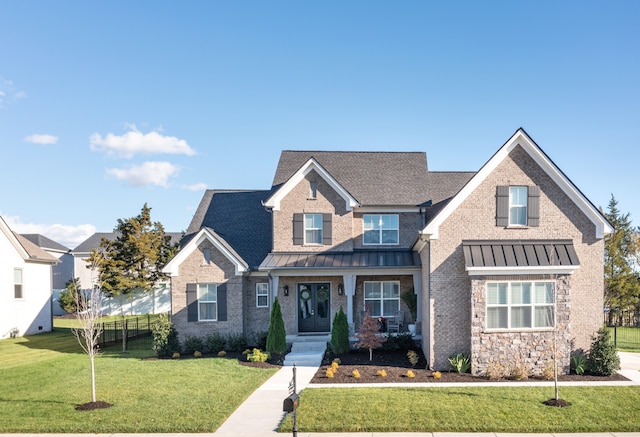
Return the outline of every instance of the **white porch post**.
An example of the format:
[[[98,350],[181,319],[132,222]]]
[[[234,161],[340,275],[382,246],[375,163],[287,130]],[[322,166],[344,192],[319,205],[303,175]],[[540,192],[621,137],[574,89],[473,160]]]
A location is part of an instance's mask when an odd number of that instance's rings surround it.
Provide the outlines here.
[[[272,276],[271,279],[271,295],[272,303],[274,302],[276,297],[277,297],[279,284],[279,276]]]
[[[414,292],[417,297],[417,313],[416,322],[422,322],[422,273],[414,273],[413,276]]]
[[[347,298],[347,307],[346,311],[348,324],[351,325],[354,323],[354,311],[353,298],[355,294],[356,275],[343,275],[343,282],[345,294]]]

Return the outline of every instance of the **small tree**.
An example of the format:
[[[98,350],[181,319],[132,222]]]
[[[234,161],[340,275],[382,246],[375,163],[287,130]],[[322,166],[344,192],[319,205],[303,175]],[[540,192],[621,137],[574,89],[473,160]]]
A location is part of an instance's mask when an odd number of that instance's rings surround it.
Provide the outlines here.
[[[177,332],[168,314],[160,314],[157,320],[152,327],[152,333],[153,337],[152,348],[159,357],[170,356],[176,352],[180,352],[181,348]]]
[[[386,339],[384,336],[378,335],[379,329],[378,321],[374,318],[370,317],[368,310],[364,317],[364,319],[358,330],[358,341],[355,346],[358,348],[365,348],[369,350],[370,362],[373,358],[373,350],[382,346]]]
[[[335,317],[332,325],[331,340],[331,347],[334,353],[339,354],[347,353],[349,350],[349,331],[347,318],[341,306]]]
[[[72,314],[77,311],[77,298],[76,294],[80,293],[81,291],[79,278],[74,278],[67,281],[65,285],[65,289],[60,292],[59,299],[59,304],[62,309],[68,313]]]
[[[596,335],[592,337],[592,341],[591,348],[588,355],[586,367],[587,372],[597,375],[610,376],[620,369],[620,360],[616,352],[615,346],[612,344],[609,331],[603,327],[598,330]]]
[[[267,338],[266,347],[267,351],[273,354],[284,354],[287,348],[286,343],[286,335],[282,313],[277,297],[275,297],[271,313],[270,323]]]

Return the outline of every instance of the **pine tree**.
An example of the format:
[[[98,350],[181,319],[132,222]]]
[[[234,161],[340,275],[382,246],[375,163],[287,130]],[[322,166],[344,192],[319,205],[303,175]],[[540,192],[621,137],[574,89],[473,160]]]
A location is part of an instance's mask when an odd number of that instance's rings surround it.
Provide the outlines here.
[[[349,344],[349,331],[347,318],[341,306],[334,319],[332,327],[331,338],[331,348],[334,353],[339,354],[347,353],[350,349]]]
[[[358,348],[365,348],[369,350],[370,362],[373,358],[373,350],[382,346],[386,340],[386,336],[378,335],[379,327],[377,319],[370,317],[369,312],[367,311],[361,324],[358,330],[358,341],[355,346]]]
[[[76,295],[81,292],[80,283],[80,278],[74,278],[67,281],[65,285],[65,289],[61,291],[59,297],[58,301],[61,308],[68,313],[75,313],[77,310],[77,303],[78,299]]]
[[[286,333],[280,305],[276,296],[274,301],[271,313],[270,323],[267,337],[266,348],[269,353],[279,354],[283,354],[287,351],[286,340]]]
[[[638,272],[634,270],[634,265],[640,252],[636,231],[632,227],[630,218],[628,213],[623,215],[618,208],[618,203],[612,194],[605,216],[614,228],[614,232],[608,236],[605,242],[605,262],[604,266],[605,300],[605,307],[609,309],[609,324],[617,323],[616,316],[622,312],[634,312],[639,309],[640,299],[640,282],[638,278]]]

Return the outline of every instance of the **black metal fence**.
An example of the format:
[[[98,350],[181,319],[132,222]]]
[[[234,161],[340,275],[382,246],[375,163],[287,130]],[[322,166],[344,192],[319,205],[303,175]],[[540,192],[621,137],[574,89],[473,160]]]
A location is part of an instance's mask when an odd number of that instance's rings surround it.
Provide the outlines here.
[[[640,327],[634,326],[614,326],[608,326],[612,341],[617,349],[625,351],[640,351]]]
[[[105,346],[117,344],[122,344],[124,335],[127,343],[133,340],[144,339],[151,339],[152,334],[151,329],[152,324],[150,315],[133,318],[129,318],[101,323],[102,332],[99,340],[99,344],[101,348]]]

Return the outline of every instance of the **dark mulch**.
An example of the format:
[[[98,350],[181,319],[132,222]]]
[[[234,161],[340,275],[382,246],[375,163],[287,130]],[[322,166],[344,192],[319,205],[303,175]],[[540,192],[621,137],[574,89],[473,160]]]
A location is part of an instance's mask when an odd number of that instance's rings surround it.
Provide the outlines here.
[[[103,401],[97,401],[95,402],[90,402],[76,406],[75,409],[79,411],[89,411],[98,409],[109,408],[113,406],[114,405]]]
[[[426,362],[421,349],[414,349],[420,355],[420,360],[414,367],[410,364],[406,350],[373,350],[373,361],[369,361],[369,351],[352,351],[346,354],[338,355],[326,354],[321,367],[310,382],[321,384],[346,383],[360,384],[365,383],[395,383],[400,382],[405,383],[428,382],[457,382],[461,383],[478,382],[496,382],[482,376],[474,376],[468,373],[459,374],[455,372],[440,372],[440,378],[436,379],[431,370],[426,369]],[[578,375],[573,374],[558,376],[558,381],[624,381],[628,379],[618,374],[607,377],[591,375]],[[335,357],[340,359],[339,368],[332,379],[326,376],[326,371]],[[545,381],[540,377],[531,377],[528,381]],[[357,369],[360,374],[360,378],[355,378],[352,372]],[[416,377],[411,378],[406,375],[410,369]],[[377,373],[382,369],[386,372],[385,378]],[[498,381],[507,383],[515,381],[510,379],[506,379]]]

